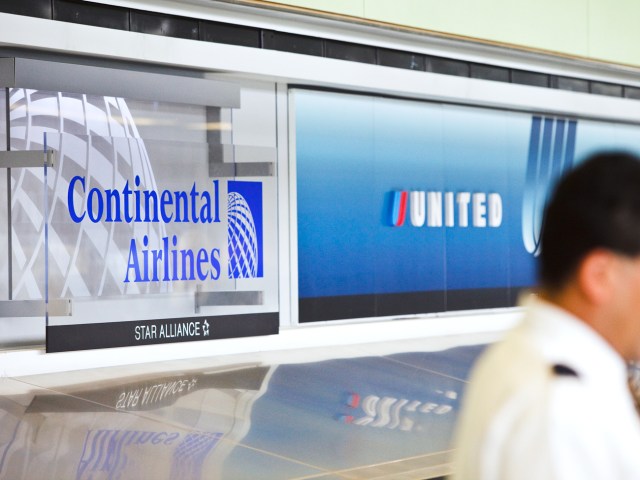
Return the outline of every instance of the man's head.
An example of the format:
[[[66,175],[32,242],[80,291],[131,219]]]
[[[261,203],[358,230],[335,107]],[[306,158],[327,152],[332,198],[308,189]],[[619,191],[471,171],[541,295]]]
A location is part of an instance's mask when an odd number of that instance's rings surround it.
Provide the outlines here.
[[[640,357],[640,159],[627,153],[613,152],[595,155],[579,165],[559,182],[545,212],[542,229],[539,274],[542,291],[594,327],[626,358]]]

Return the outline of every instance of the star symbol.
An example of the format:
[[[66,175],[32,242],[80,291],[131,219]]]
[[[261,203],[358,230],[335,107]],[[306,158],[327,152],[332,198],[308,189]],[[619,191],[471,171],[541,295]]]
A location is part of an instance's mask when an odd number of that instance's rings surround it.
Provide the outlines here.
[[[203,335],[205,336],[209,336],[209,326],[210,326],[207,320],[205,319],[203,326]]]

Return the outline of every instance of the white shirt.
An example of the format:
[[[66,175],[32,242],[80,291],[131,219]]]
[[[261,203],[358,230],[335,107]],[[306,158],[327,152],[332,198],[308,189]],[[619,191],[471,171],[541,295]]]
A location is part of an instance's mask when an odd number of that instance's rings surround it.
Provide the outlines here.
[[[591,328],[565,311],[540,300],[534,300],[521,324],[501,342],[491,347],[476,365],[465,397],[457,431],[456,458],[453,480],[640,480],[640,418],[636,412],[627,385],[627,371],[623,359]],[[562,365],[576,372],[578,376],[554,374],[553,365]]]

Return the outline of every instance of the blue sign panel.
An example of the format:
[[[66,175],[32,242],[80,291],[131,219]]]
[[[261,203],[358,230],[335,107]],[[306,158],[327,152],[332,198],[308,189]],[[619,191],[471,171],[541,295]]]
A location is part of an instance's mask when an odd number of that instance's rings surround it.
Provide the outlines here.
[[[535,284],[540,221],[547,196],[555,180],[576,162],[598,149],[611,148],[640,151],[640,127],[496,110],[324,92],[295,91],[300,321],[306,321],[512,306],[521,290]]]
[[[262,216],[262,182],[228,181],[228,238],[229,260],[229,278],[263,278],[263,239]]]

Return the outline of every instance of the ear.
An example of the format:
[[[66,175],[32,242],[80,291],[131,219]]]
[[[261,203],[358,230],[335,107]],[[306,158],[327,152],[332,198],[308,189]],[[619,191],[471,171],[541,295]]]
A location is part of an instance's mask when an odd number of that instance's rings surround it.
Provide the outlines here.
[[[601,305],[608,302],[615,293],[615,280],[616,276],[614,271],[616,266],[615,257],[610,251],[599,249],[591,252],[583,259],[578,268],[577,273],[577,285],[584,299],[594,305]]]

